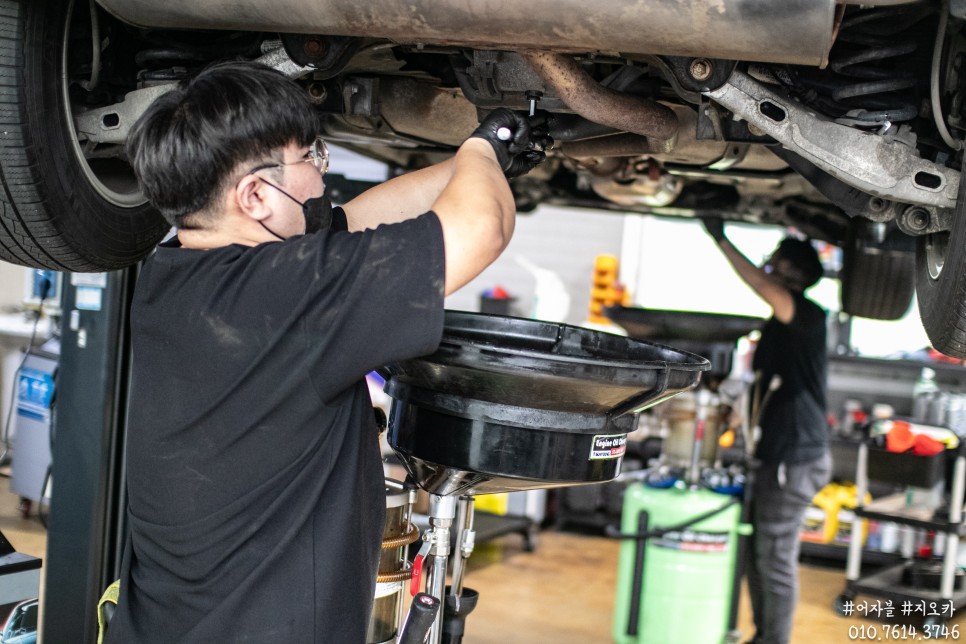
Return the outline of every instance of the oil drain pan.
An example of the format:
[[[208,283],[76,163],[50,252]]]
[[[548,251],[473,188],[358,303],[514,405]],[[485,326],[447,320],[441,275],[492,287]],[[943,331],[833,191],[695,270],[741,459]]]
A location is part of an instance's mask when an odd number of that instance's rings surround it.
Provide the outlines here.
[[[569,325],[517,318],[447,310],[441,346],[434,354],[387,365],[382,371],[386,379],[385,391],[392,397],[388,441],[418,485],[432,494],[479,494],[609,481],[619,475],[625,436],[635,428],[636,413],[696,386],[702,373],[711,367],[705,358],[654,343]]]

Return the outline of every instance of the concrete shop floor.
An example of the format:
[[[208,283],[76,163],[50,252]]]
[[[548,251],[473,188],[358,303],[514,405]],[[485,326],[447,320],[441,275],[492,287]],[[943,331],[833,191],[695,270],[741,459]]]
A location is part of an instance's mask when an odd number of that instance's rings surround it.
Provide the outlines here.
[[[514,643],[605,644],[612,641],[610,635],[614,602],[619,542],[597,536],[548,530],[540,532],[535,552],[524,552],[522,536],[509,534],[476,546],[464,583],[480,593],[480,603],[468,619],[464,644],[510,644]],[[850,626],[875,625],[881,628],[882,622],[854,617],[838,617],[831,608],[833,600],[844,587],[844,571],[837,568],[802,564],[801,569],[801,598],[795,617],[793,644],[830,644],[862,640],[854,630],[850,637]],[[0,530],[18,551],[41,558],[45,556],[46,534],[36,515],[24,520],[19,513],[19,497],[9,492],[9,479],[0,474]],[[747,595],[743,594],[739,623],[744,638],[749,638],[753,632]],[[950,621],[966,631],[965,610]],[[681,619],[701,618],[684,611]],[[918,638],[905,637],[905,641],[922,640],[921,630]]]

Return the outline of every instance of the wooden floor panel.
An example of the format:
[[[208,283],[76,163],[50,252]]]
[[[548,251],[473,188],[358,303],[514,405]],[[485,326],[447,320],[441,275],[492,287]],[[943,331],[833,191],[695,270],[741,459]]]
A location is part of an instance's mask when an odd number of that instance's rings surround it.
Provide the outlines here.
[[[509,534],[476,546],[464,583],[480,593],[478,607],[468,618],[464,644],[513,644],[517,643],[604,644],[609,643],[616,588],[618,542],[598,536],[565,532],[545,531],[540,534],[534,553],[525,552],[521,535]],[[830,606],[844,586],[844,570],[804,564],[801,568],[801,598],[795,617],[793,644],[835,644],[862,640],[850,636],[849,627],[864,624],[881,628],[882,622],[858,617],[843,618],[836,615]],[[8,479],[0,477],[0,530],[20,552],[40,557],[45,555],[46,533],[35,515],[23,520],[18,509],[19,499],[8,491]],[[740,609],[739,626],[746,639],[752,635],[749,605],[745,594]],[[679,615],[670,615],[668,619],[701,619],[683,608]],[[966,631],[966,619],[957,614],[952,622]]]
[[[543,532],[535,553],[524,552],[522,539],[516,535],[508,535],[477,547],[465,584],[481,593],[479,606],[469,619],[464,644],[505,644],[509,642],[552,642],[588,644],[602,644],[613,641],[610,635],[616,588],[618,542],[600,537],[558,532]],[[795,617],[792,644],[830,644],[861,641],[855,632],[850,638],[849,627],[876,627],[881,641],[892,641],[882,634],[883,622],[858,616],[842,618],[832,610],[833,600],[844,588],[844,568],[802,564],[801,569],[801,594]],[[754,635],[747,593],[743,588],[738,625],[744,641]],[[701,619],[684,608],[668,619]],[[961,613],[951,622],[966,631],[966,619]],[[893,623],[917,624],[921,618],[895,619]]]

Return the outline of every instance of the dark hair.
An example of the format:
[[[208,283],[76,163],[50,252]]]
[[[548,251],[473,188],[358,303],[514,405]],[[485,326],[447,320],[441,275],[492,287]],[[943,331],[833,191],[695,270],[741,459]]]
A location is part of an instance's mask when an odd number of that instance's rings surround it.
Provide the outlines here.
[[[816,283],[824,275],[824,270],[817,252],[810,241],[789,237],[781,241],[773,256],[775,258],[787,259],[796,269],[798,286],[803,291]]]
[[[198,221],[193,215],[210,209],[216,196],[222,193],[240,164],[249,162],[254,165],[270,157],[291,142],[308,146],[318,133],[318,118],[305,92],[282,74],[264,65],[248,62],[228,62],[207,67],[192,79],[158,98],[135,123],[127,140],[127,153],[143,192],[172,225],[182,228],[197,227]]]

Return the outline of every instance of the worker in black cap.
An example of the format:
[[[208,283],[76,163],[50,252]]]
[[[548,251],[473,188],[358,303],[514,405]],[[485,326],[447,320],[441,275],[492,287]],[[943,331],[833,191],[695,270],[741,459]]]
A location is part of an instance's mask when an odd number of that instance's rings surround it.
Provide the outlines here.
[[[756,631],[752,644],[788,644],[798,595],[798,560],[801,528],[805,512],[817,492],[829,481],[831,469],[826,403],[827,358],[826,349],[826,312],[804,294],[824,273],[817,253],[809,241],[786,237],[760,268],[747,259],[725,236],[723,222],[718,218],[703,219],[705,227],[740,278],[772,309],[773,315],[765,324],[752,361],[756,377],[756,407],[761,434],[754,456],[760,462],[752,492],[752,517],[754,532],[748,566],[748,582]]]

